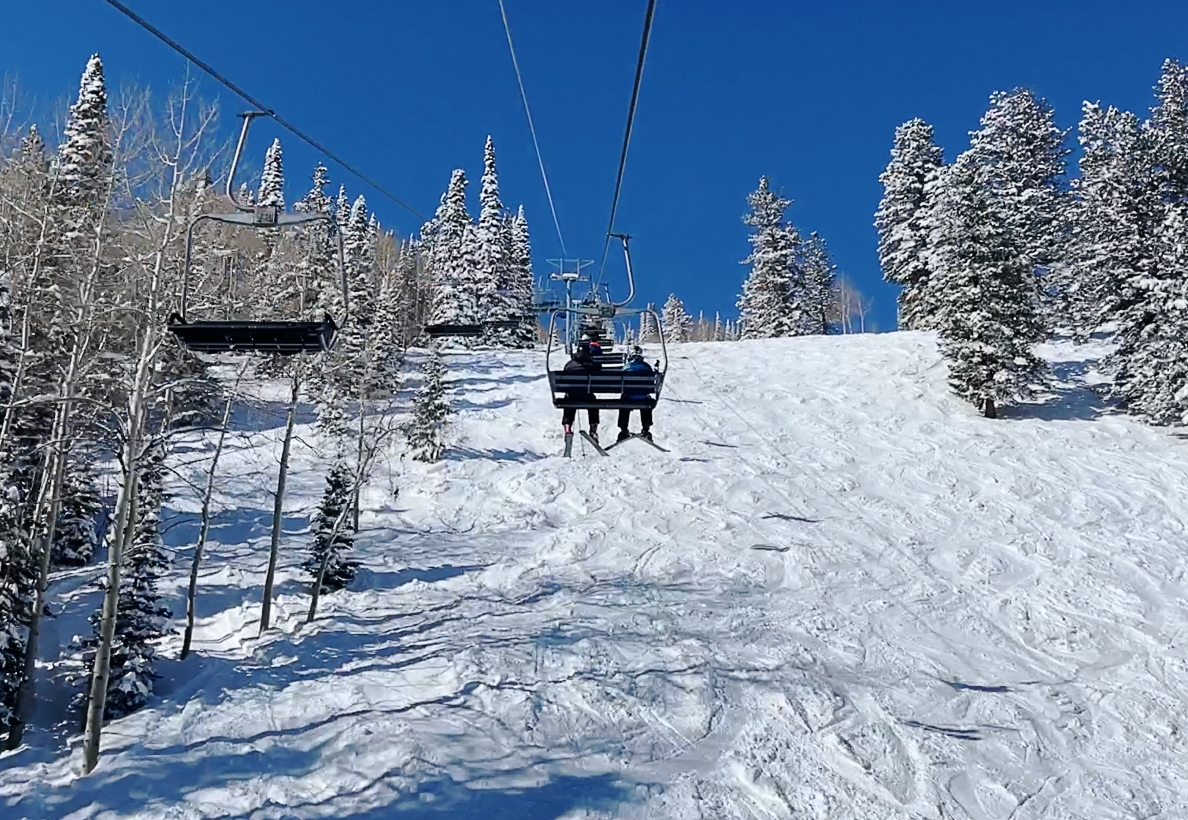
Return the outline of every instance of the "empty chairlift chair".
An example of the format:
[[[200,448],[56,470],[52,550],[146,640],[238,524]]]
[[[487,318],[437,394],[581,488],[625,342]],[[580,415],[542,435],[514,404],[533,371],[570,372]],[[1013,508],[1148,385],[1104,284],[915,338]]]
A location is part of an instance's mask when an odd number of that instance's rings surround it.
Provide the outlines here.
[[[244,122],[226,186],[226,194],[238,210],[234,213],[216,213],[199,215],[189,224],[186,239],[183,286],[179,312],[170,317],[168,328],[184,346],[195,352],[208,353],[239,352],[290,355],[309,352],[323,352],[332,348],[340,325],[327,313],[321,321],[270,321],[248,320],[191,321],[187,315],[188,292],[191,270],[193,231],[203,220],[245,226],[258,230],[262,230],[302,224],[323,223],[335,228],[338,262],[344,311],[348,309],[348,295],[341,232],[330,214],[286,214],[273,205],[247,207],[237,203],[232,192],[233,179],[251,121],[255,116],[262,116],[261,111],[243,114]]]

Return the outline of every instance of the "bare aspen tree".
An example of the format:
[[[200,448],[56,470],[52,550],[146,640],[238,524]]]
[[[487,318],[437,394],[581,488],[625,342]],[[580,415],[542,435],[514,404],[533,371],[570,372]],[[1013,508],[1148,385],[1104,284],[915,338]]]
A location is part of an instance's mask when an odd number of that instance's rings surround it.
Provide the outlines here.
[[[238,371],[233,387],[228,391],[222,416],[215,448],[207,475],[200,515],[200,529],[191,566],[187,598],[186,623],[180,657],[183,661],[189,655],[194,628],[198,575],[209,530],[211,514],[210,510],[214,489],[216,473],[224,445],[234,402],[237,397],[238,387],[247,367],[246,359]]]
[[[262,600],[262,608],[259,634],[263,634],[270,626],[271,608],[276,568],[278,563],[280,539],[282,531],[284,500],[293,433],[304,368],[300,359],[291,370],[291,391],[281,455],[273,513],[269,560]]]
[[[192,84],[188,80],[176,95],[170,99],[166,111],[167,129],[159,134],[149,113],[149,98],[146,91],[129,100],[125,107],[136,111],[153,177],[159,181],[160,189],[149,202],[136,195],[135,180],[128,181],[138,235],[131,240],[142,242],[148,253],[133,272],[128,291],[136,303],[127,314],[132,325],[135,359],[122,420],[121,482],[116,511],[116,526],[109,546],[107,586],[102,609],[99,638],[87,707],[83,753],[83,774],[89,774],[97,764],[106,705],[111,657],[120,592],[121,563],[135,535],[137,518],[136,501],[140,464],[146,445],[146,427],[158,356],[164,343],[165,320],[178,266],[179,242],[188,215],[183,198],[186,183],[207,159],[206,139],[216,116],[214,108],[194,109]]]

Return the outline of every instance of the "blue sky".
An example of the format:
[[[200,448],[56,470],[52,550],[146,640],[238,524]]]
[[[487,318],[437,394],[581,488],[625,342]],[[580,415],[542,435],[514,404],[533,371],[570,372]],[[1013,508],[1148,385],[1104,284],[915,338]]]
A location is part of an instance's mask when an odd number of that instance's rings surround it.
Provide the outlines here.
[[[1165,0],[1129,3],[1101,0],[966,3],[856,0],[821,3],[660,0],[616,228],[631,233],[642,299],[659,302],[675,291],[692,311],[733,315],[748,250],[744,200],[763,173],[794,202],[788,215],[804,234],[815,229],[825,237],[840,267],[875,301],[874,319],[881,330],[894,327],[894,291],[881,282],[872,222],[895,125],[916,115],[933,123],[948,161],[965,148],[992,91],[1027,86],[1053,103],[1061,127],[1075,127],[1084,98],[1146,114],[1163,59],[1187,59],[1188,2]],[[475,213],[484,139],[494,135],[504,204],[525,206],[532,232],[537,273],[548,273],[547,259],[561,255],[516,86],[496,0],[415,3],[392,0],[249,2],[245,0],[124,0],[127,4],[423,213],[432,213],[454,167],[466,168]],[[585,3],[505,0],[569,255],[597,258],[602,250],[646,1],[610,0]],[[89,53],[102,53],[110,84],[136,80],[164,91],[184,75],[184,61],[101,0],[7,4],[0,33],[0,65],[44,115],[73,93]],[[283,139],[290,200],[304,190],[317,155],[274,126],[263,122],[252,131],[256,167],[273,135]],[[331,166],[332,179],[365,196],[384,224],[406,235],[420,227],[418,219]],[[241,103],[215,82],[203,79],[203,93],[222,100],[228,134]],[[607,269],[613,288],[623,270],[617,254]]]

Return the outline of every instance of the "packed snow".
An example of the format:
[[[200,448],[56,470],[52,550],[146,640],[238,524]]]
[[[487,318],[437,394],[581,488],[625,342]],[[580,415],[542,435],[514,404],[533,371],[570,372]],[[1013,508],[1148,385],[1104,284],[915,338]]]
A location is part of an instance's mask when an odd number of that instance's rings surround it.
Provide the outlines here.
[[[23,748],[0,757],[0,814],[7,818],[611,818],[971,818],[1188,818],[1188,595],[1184,559],[1188,446],[1174,432],[1136,424],[1093,394],[1103,344],[1042,346],[1059,380],[1045,404],[1012,408],[990,421],[947,393],[945,367],[930,333],[900,333],[675,346],[654,432],[669,453],[629,440],[604,459],[579,439],[566,461],[540,352],[449,353],[453,416],[445,459],[431,466],[401,459],[395,446],[366,489],[356,553],[364,568],[348,590],[323,597],[317,621],[307,626],[308,582],[299,571],[327,466],[308,412],[298,426],[273,629],[256,637],[283,412],[280,386],[258,385],[268,404],[242,410],[220,467],[218,509],[201,578],[194,655],[179,662],[180,634],[167,639],[151,706],[108,726],[97,771],[81,778],[79,727],[66,719],[65,663],[43,665],[39,687],[44,702]],[[176,570],[162,587],[180,625],[210,436],[178,448],[166,534]],[[98,601],[92,567],[55,576],[47,655],[65,646]],[[614,438],[614,418],[604,418],[602,437]]]

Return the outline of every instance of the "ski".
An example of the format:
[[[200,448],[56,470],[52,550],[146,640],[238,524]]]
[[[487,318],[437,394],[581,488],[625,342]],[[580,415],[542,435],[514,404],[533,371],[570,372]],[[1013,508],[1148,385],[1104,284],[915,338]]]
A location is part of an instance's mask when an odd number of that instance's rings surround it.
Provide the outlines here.
[[[651,445],[653,447],[662,452],[669,452],[669,450],[660,446],[653,441],[639,434],[634,434],[625,439],[622,439],[610,444],[603,448],[605,451],[609,451],[620,444],[632,439],[640,439]]]
[[[600,455],[604,456],[608,456],[607,451],[601,447],[599,443],[585,430],[579,431],[583,438],[595,448]]]
[[[566,433],[564,437],[564,458],[572,458],[572,453],[573,433]]]
[[[657,444],[649,438],[647,438],[641,435],[636,435],[631,438],[637,438],[643,441],[659,451],[667,453],[671,451]]]

